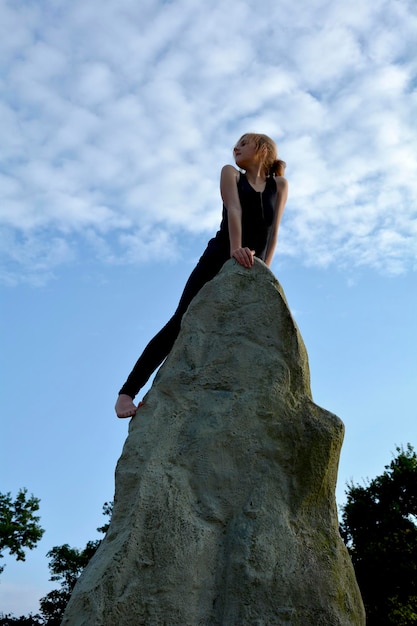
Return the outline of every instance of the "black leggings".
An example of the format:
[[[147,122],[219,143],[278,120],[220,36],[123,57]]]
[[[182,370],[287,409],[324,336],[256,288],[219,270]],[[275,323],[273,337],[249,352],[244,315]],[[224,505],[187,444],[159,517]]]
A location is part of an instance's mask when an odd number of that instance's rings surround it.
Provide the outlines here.
[[[155,337],[149,342],[120,391],[119,394],[125,394],[133,398],[146,383],[152,374],[170,352],[179,333],[182,318],[190,303],[203,286],[215,276],[229,257],[218,253],[214,254],[208,249],[203,255],[187,281],[178,306],[173,316]]]

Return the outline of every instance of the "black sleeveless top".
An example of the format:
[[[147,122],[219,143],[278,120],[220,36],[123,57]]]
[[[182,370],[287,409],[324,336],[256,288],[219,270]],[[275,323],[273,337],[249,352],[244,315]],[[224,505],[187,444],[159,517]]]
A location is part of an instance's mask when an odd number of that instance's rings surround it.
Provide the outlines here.
[[[268,244],[272,236],[276,205],[277,191],[275,179],[271,177],[267,177],[264,192],[256,191],[247,180],[246,174],[242,173],[237,183],[239,197],[242,209],[242,247],[247,247],[255,251],[255,256],[265,261]],[[207,251],[224,255],[226,261],[230,256],[230,245],[227,210],[223,204],[223,213],[220,228],[215,237],[209,241]]]

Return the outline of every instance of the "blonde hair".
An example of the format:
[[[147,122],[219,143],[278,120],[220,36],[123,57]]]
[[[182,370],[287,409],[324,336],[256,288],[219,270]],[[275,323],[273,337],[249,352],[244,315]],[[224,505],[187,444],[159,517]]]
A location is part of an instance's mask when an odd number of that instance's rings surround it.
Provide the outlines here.
[[[246,139],[249,141],[254,143],[256,152],[257,153],[264,151],[265,154],[264,163],[265,172],[267,176],[284,176],[286,166],[286,162],[278,158],[278,151],[275,142],[268,136],[264,134],[252,133],[246,133],[239,139]]]

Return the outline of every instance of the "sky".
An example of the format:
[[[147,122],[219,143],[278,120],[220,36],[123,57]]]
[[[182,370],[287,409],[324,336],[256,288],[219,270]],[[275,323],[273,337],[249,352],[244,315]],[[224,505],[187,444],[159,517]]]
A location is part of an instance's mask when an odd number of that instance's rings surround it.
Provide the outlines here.
[[[383,472],[400,445],[417,445],[417,289],[416,272],[417,242],[416,11],[413,0],[350,1],[338,0],[235,0],[198,3],[193,0],[71,0],[0,0],[0,308],[2,420],[0,458],[1,492],[15,495],[22,486],[39,498],[44,538],[22,563],[5,555],[0,583],[0,611],[20,615],[39,611],[39,599],[51,590],[46,552],[65,543],[82,549],[88,540],[100,538],[95,528],[103,524],[102,505],[113,498],[115,466],[127,435],[128,420],[117,420],[113,410],[117,392],[146,343],[172,315],[187,277],[220,223],[219,175],[222,165],[232,162],[232,146],[244,132],[264,132],[277,142],[280,157],[286,161],[289,195],[272,270],[282,285],[308,350],[314,402],[340,416],[346,427],[335,500],[342,506],[348,484],[364,482]]]

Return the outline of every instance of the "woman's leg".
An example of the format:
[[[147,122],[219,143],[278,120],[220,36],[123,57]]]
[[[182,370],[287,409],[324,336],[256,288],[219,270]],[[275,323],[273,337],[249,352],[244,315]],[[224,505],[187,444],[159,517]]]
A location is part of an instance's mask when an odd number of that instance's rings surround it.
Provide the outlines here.
[[[145,385],[151,375],[169,353],[179,332],[181,321],[181,317],[176,314],[167,323],[148,344],[139,358],[119,393],[130,396],[133,399],[141,388]]]
[[[177,309],[170,320],[148,344],[136,363],[133,369],[119,393],[119,398],[116,404],[116,412],[119,417],[130,417],[136,412],[136,408],[132,401],[139,391],[146,383],[152,374],[163,361],[171,350],[180,330],[182,318],[192,300],[202,287],[218,273],[225,261],[220,259],[211,259],[203,256],[190,276],[186,284]]]

